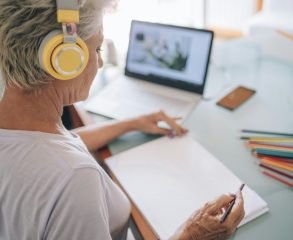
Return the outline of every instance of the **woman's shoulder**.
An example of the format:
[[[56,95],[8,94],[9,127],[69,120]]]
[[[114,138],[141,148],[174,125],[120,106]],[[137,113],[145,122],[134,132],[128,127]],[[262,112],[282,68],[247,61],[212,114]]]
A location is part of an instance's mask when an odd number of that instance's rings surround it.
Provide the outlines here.
[[[3,167],[14,166],[18,168],[26,169],[30,171],[41,172],[45,170],[49,172],[53,172],[62,174],[81,168],[91,168],[100,172],[101,168],[87,150],[81,139],[77,135],[67,136],[38,132],[24,131],[4,130],[0,129],[0,159],[2,160],[0,163]]]
[[[6,214],[15,217],[15,222],[25,219],[34,219],[27,222],[39,231],[49,227],[56,229],[61,226],[64,218],[68,224],[69,218],[72,222],[71,226],[80,225],[73,216],[86,216],[87,218],[102,224],[108,222],[107,213],[110,204],[106,197],[108,193],[114,192],[115,188],[114,184],[110,182],[107,175],[84,148],[82,143],[78,144],[79,140],[75,138],[69,139],[58,136],[51,136],[39,133],[17,132],[12,132],[6,131],[0,131],[0,176],[1,182],[0,195],[1,203]],[[97,230],[101,233],[107,233],[107,229],[100,226]],[[47,221],[53,217],[56,217],[54,221]],[[87,214],[83,213],[88,210]],[[15,208],[16,205],[20,207]]]

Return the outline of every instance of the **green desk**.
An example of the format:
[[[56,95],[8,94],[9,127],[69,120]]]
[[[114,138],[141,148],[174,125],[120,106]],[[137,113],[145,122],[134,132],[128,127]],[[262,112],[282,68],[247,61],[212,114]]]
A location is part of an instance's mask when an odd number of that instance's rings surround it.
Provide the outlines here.
[[[293,54],[289,53],[293,51],[293,41],[280,35],[274,34],[225,42],[214,45],[205,94],[205,99],[193,112],[184,123],[191,133],[193,137],[227,166],[257,192],[268,204],[270,209],[268,213],[241,227],[233,238],[238,240],[257,239],[275,240],[276,239],[289,240],[293,239],[293,194],[292,189],[277,181],[262,174],[259,170],[254,157],[239,138],[241,128],[254,129],[293,133]],[[215,102],[237,85],[244,85],[254,88],[257,92],[253,97],[233,112],[217,106]],[[133,132],[123,136],[109,146],[111,153],[115,154],[155,138],[141,133]]]

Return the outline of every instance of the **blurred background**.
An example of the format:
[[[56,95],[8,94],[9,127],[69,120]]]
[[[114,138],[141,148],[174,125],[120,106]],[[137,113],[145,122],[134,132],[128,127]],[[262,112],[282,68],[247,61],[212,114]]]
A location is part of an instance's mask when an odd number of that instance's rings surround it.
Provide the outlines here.
[[[133,19],[194,27],[199,28],[206,28],[214,30],[217,38],[228,39],[240,37],[250,34],[256,34],[275,29],[282,30],[293,34],[293,0],[149,0],[145,1],[129,0],[120,0],[118,4],[110,14],[106,14],[104,21],[105,37],[113,40],[117,48],[120,52],[125,52],[127,47],[129,29],[131,20]]]

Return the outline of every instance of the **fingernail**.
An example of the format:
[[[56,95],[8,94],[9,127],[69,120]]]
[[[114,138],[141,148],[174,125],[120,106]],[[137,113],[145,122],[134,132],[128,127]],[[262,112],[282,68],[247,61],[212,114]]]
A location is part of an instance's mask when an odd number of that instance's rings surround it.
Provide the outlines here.
[[[166,135],[170,138],[174,138],[174,134],[173,131],[168,131],[170,132]]]
[[[172,139],[173,137],[174,139],[174,135],[172,134],[168,134],[168,137]]]
[[[221,213],[222,215],[225,211],[225,208],[221,208]]]
[[[230,196],[235,198],[236,196],[237,195],[233,193],[229,193]]]

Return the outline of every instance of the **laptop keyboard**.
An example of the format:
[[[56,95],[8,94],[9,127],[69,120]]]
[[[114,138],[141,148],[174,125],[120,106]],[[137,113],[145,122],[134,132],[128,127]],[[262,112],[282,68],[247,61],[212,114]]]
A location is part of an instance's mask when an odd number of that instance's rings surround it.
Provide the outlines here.
[[[197,99],[194,99],[195,102],[186,99],[180,99],[178,96],[174,95],[167,96],[159,93],[150,91],[135,84],[131,84],[128,82],[121,81],[109,85],[93,98],[89,100],[86,106],[86,110],[117,119],[123,119],[130,118],[162,110],[171,117],[186,117],[187,115],[192,109]]]
[[[183,111],[189,104],[187,101],[176,99],[170,97],[157,94],[141,90],[136,91],[122,92],[118,92],[112,99],[118,102],[124,102],[120,104],[127,107],[132,112],[136,112],[138,111],[142,113],[145,112],[152,112],[156,111],[163,110],[168,114],[175,117],[180,116]],[[138,110],[141,109],[141,111]]]

